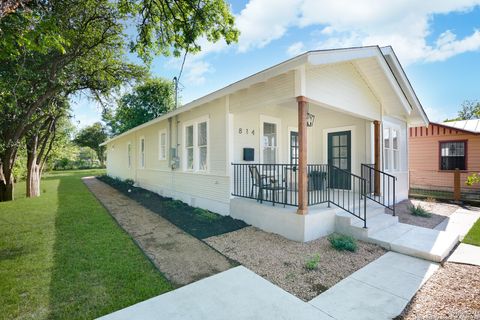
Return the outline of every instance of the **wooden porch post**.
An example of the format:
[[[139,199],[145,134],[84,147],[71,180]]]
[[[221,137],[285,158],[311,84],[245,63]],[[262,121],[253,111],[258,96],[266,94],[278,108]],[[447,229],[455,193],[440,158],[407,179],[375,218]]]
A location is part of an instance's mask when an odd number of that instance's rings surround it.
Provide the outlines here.
[[[307,99],[303,96],[297,96],[298,110],[298,142],[299,146],[298,165],[298,205],[297,214],[304,215],[308,213],[308,188],[307,165]]]
[[[375,120],[374,123],[374,168],[379,171],[374,171],[374,195],[379,197],[380,193],[380,176],[379,172],[380,168],[380,121]]]

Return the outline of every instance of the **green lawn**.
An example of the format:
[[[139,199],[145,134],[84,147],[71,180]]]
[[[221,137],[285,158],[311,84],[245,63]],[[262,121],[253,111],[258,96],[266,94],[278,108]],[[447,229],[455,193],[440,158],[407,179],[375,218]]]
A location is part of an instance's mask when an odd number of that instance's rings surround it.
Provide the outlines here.
[[[24,185],[20,184],[16,186],[17,201],[0,203],[0,319],[64,319],[95,318],[173,289],[170,284],[145,256],[128,235],[120,228],[103,207],[91,194],[81,181],[81,176],[101,174],[102,170],[72,171],[51,174],[44,179],[42,186],[43,193],[41,197],[34,199],[24,199]]]
[[[465,237],[463,241],[464,243],[480,246],[480,220],[479,218],[469,231]]]

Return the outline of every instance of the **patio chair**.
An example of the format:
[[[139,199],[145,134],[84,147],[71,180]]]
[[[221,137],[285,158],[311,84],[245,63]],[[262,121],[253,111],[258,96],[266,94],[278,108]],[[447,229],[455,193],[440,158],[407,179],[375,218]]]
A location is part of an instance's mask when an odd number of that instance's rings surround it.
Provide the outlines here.
[[[285,177],[281,180],[281,184],[278,183],[273,176],[265,175],[261,175],[259,171],[257,166],[251,165],[253,166],[249,166],[249,169],[252,180],[252,184],[251,188],[250,197],[253,198],[255,186],[258,190],[256,200],[263,204],[263,197],[264,191],[268,192],[269,191],[271,192],[272,202],[273,207],[276,202],[276,193],[283,190],[284,194],[283,203],[285,208],[285,204],[287,197],[287,186]]]

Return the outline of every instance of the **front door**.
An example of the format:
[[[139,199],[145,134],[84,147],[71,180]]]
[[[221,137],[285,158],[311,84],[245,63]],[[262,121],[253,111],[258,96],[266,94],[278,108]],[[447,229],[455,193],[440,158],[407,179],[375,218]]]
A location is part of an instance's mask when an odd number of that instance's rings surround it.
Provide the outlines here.
[[[349,174],[341,170],[335,169],[337,168],[342,169],[351,173],[351,131],[343,131],[341,132],[336,132],[328,133],[328,164],[332,165],[330,175],[329,184],[331,188],[344,189],[351,189],[351,180]]]

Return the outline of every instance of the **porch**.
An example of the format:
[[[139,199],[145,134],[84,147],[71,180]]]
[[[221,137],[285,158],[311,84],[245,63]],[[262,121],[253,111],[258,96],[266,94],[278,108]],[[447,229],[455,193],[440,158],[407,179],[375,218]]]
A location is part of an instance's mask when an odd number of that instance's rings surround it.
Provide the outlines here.
[[[299,180],[299,165],[287,164],[232,164],[233,174],[232,198],[230,202],[230,214],[234,217],[267,231],[279,234],[289,239],[303,242],[313,240],[344,228],[353,226],[355,230],[342,230],[348,232],[354,232],[357,238],[366,238],[367,225],[372,230],[397,220],[388,218],[395,215],[396,196],[395,191],[396,178],[384,172],[376,170],[372,165],[362,164],[360,176],[332,165],[326,164],[307,164],[307,208],[308,213],[298,214],[300,197]],[[369,224],[369,218],[373,218],[380,214],[387,216],[384,211],[392,213],[384,218],[380,217],[373,220]]]

